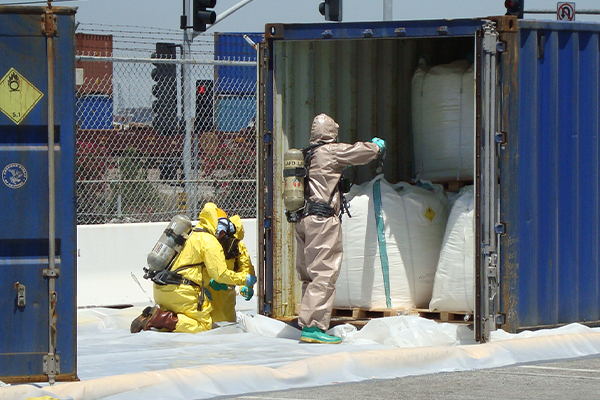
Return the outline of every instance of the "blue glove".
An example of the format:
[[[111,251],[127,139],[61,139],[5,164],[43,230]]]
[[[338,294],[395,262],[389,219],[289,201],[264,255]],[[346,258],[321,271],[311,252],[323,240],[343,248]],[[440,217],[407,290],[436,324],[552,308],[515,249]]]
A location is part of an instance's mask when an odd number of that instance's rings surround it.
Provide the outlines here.
[[[228,285],[224,284],[218,282],[213,279],[211,279],[209,283],[209,287],[214,290],[217,291],[227,290],[229,289]]]
[[[246,278],[246,286],[253,286],[257,281],[257,277],[253,275],[248,274]]]
[[[386,145],[385,140],[382,139],[377,137],[373,137],[371,140],[371,142],[379,146],[380,149],[380,153],[382,153],[385,151]]]
[[[249,301],[253,296],[254,292],[253,287],[243,286],[240,290],[240,294],[244,297],[246,301]]]

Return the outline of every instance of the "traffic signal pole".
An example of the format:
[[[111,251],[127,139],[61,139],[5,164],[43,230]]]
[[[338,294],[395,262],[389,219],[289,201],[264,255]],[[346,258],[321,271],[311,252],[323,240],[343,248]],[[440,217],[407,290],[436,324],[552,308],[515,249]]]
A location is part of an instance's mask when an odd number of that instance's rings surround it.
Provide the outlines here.
[[[182,74],[182,107],[184,136],[183,147],[183,168],[184,182],[183,189],[187,199],[188,210],[192,219],[197,218],[198,214],[198,200],[197,185],[191,184],[198,169],[198,139],[193,137],[194,124],[195,100],[192,84],[193,80],[191,74],[191,65],[187,63],[183,63],[181,68]],[[190,27],[186,27],[183,31],[183,42],[181,58],[186,59],[191,58],[191,45],[193,38],[193,31]],[[183,14],[189,21],[191,16],[190,0],[183,0]]]

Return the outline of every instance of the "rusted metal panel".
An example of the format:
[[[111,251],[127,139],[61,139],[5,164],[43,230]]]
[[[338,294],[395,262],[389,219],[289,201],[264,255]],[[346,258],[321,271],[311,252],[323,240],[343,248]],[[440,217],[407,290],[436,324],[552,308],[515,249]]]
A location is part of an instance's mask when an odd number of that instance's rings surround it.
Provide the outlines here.
[[[76,68],[80,70],[83,75],[83,81],[77,87],[77,95],[92,94],[112,95],[113,91],[113,86],[112,82],[113,74],[113,63],[109,62],[92,62],[76,61]],[[77,54],[81,55],[103,57],[113,57],[113,35],[104,35],[81,33],[77,33],[75,36]]]

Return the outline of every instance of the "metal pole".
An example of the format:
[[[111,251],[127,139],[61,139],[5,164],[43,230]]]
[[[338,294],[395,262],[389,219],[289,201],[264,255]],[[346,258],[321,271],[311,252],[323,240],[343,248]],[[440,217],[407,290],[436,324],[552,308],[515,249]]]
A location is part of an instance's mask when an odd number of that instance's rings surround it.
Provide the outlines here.
[[[197,160],[197,156],[192,149],[195,147],[197,152],[197,145],[192,147],[192,139],[194,127],[194,115],[193,111],[195,111],[192,89],[192,85],[193,81],[191,71],[191,66],[186,63],[182,63],[182,100],[183,116],[185,133],[183,145],[183,169],[185,181],[184,186],[184,192],[187,196],[187,209],[191,213],[190,218],[193,219],[198,215],[197,204],[197,185],[194,180],[195,178],[192,173],[192,162]],[[192,39],[190,35],[192,29],[186,28],[184,31],[181,59],[191,58],[191,45]],[[186,18],[190,16],[189,0],[184,0],[184,14]]]
[[[391,21],[393,17],[393,13],[392,11],[393,5],[392,0],[383,0],[383,21]]]

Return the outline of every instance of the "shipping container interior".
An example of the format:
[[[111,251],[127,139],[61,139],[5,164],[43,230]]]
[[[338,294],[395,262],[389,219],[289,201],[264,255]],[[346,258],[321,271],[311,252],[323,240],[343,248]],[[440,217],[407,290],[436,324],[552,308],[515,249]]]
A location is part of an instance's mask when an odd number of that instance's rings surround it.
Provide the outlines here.
[[[416,178],[415,158],[411,104],[411,81],[420,61],[431,67],[462,60],[473,64],[475,45],[475,35],[467,37],[403,38],[336,40],[275,41],[275,91],[279,99],[279,117],[281,121],[280,132],[288,141],[288,147],[301,148],[307,146],[313,117],[322,112],[333,117],[339,124],[339,141],[350,143],[378,136],[386,140],[387,152],[384,169],[385,179],[392,183],[403,181],[414,182]],[[372,179],[376,174],[376,161],[367,166],[354,169],[355,183],[361,183]],[[277,82],[286,82],[284,87],[277,86]],[[474,130],[466,134],[476,135]]]
[[[470,97],[462,106],[469,109],[470,123],[463,125],[460,135],[469,138],[469,153],[461,170],[469,170],[465,175],[453,173],[424,178],[417,164],[422,146],[418,148],[414,133],[413,79],[418,68],[425,63],[428,68],[459,62],[463,65],[472,66],[476,47],[476,33],[474,28],[469,35],[438,37],[361,38],[352,40],[273,40],[273,62],[274,128],[277,151],[280,155],[289,148],[302,148],[308,145],[313,118],[320,113],[327,113],[339,123],[339,142],[367,141],[376,136],[386,140],[387,146],[383,177],[391,184],[406,182],[414,184],[421,179],[441,184],[447,189],[458,191],[461,186],[473,184],[475,165],[474,147],[475,129],[475,82],[473,70],[463,83]],[[290,224],[283,224],[280,239],[284,245],[274,255],[274,277],[276,294],[274,298],[274,316],[293,316],[300,300],[301,291],[293,270],[294,248],[293,230]],[[368,183],[377,176],[378,160],[367,165],[348,169],[345,175],[356,184]],[[439,137],[438,150],[441,155],[458,149],[451,133],[443,132],[444,125],[456,121],[439,121],[442,129],[435,136]],[[434,271],[426,276],[429,283],[433,281]],[[439,97],[447,96],[441,86]],[[449,97],[460,98],[461,93],[454,93]],[[290,268],[278,268],[279,265],[290,265]],[[275,176],[281,176],[281,171],[275,170]],[[430,119],[426,113],[419,118]],[[279,190],[276,181],[275,193]],[[474,310],[463,310],[468,314]]]

